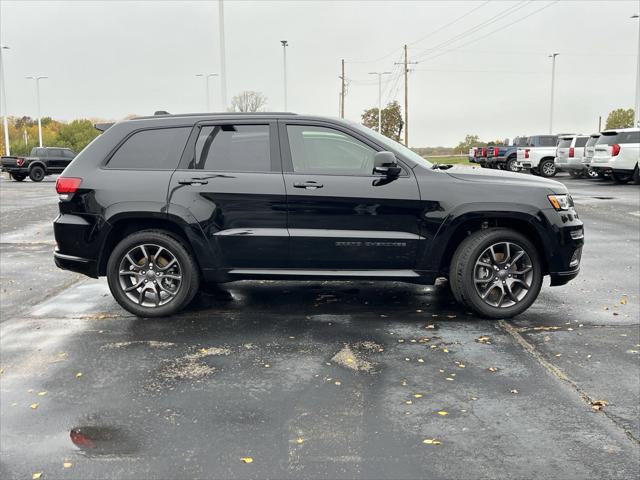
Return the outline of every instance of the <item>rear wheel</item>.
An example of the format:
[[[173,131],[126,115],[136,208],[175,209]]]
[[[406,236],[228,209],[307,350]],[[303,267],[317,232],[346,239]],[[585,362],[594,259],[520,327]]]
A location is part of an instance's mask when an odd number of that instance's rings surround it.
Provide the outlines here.
[[[616,184],[625,184],[629,182],[632,178],[633,174],[625,174],[613,172],[612,171],[611,176],[613,180]]]
[[[546,177],[552,177],[556,175],[557,169],[553,160],[554,159],[546,159],[541,162],[539,166],[539,171],[541,176]]]
[[[11,178],[16,181],[18,182],[22,182],[26,177],[26,174],[14,173],[15,174],[11,174]]]
[[[598,172],[595,170],[591,168],[588,168],[587,171],[586,175],[587,177],[592,179],[601,178]]]
[[[199,289],[199,272],[193,257],[181,242],[165,232],[157,230],[147,230],[130,235],[120,242],[111,253],[107,266],[107,278],[112,295],[123,308],[139,317],[158,317],[171,315],[179,311],[191,301]]]
[[[493,318],[510,318],[523,312],[536,300],[541,287],[543,278],[541,261],[537,249],[525,236],[511,229],[495,228],[475,232],[465,239],[458,247],[453,257],[450,268],[450,282],[455,298],[464,305],[484,317]]]
[[[569,173],[571,177],[576,179],[584,177],[582,171],[569,170]]]
[[[520,170],[517,164],[517,158],[515,157],[510,157],[507,161],[506,166],[506,170],[514,172],[518,172]]]
[[[29,175],[30,179],[35,182],[40,182],[44,179],[45,175],[45,170],[40,166],[37,165],[30,169]]]

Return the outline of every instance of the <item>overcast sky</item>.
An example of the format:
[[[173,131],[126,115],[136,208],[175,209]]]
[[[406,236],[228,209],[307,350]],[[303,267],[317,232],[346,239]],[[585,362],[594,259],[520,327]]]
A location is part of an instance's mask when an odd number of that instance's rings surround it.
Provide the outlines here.
[[[410,146],[454,145],[468,133],[491,139],[548,132],[549,120],[551,52],[558,52],[556,75],[555,132],[591,132],[597,130],[598,116],[620,107],[631,108],[634,102],[638,20],[629,18],[639,10],[639,1],[412,1],[335,1],[224,1],[229,97],[243,90],[257,90],[268,96],[268,110],[283,110],[282,39],[288,39],[288,111],[333,116],[338,116],[340,59],[346,59],[346,76],[350,81],[345,116],[357,121],[365,108],[377,105],[378,88],[371,71],[393,71],[383,86],[383,100],[405,101],[400,67],[392,65],[400,60],[402,44],[409,43],[409,61],[418,61],[409,76]],[[0,1],[0,41],[11,48],[4,53],[8,114],[36,116],[35,86],[24,75],[48,75],[41,83],[42,114],[64,120],[84,117],[118,119],[130,114],[149,114],[161,108],[172,113],[203,111],[205,102],[204,82],[194,74],[219,71],[218,1],[106,1],[42,2]],[[219,79],[211,79],[213,108],[221,108]]]

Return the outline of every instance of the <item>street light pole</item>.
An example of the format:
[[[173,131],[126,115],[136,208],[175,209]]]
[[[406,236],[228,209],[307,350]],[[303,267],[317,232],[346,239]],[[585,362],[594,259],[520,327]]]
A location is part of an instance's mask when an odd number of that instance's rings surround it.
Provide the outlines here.
[[[42,135],[41,116],[40,101],[40,97],[39,80],[49,78],[46,76],[26,76],[25,79],[31,79],[35,80],[36,88],[37,111],[38,123],[39,145],[41,147],[43,147]]]
[[[10,154],[10,148],[8,127],[7,110],[7,106],[5,84],[4,66],[3,57],[3,50],[10,48],[0,44],[0,81],[2,84],[2,102],[3,124],[4,135],[5,153],[8,157]]]
[[[640,128],[640,14],[635,14],[630,18],[638,19],[638,36],[637,59],[636,84],[635,99],[635,104],[634,108],[635,114],[635,126]]]
[[[553,53],[548,57],[552,58],[552,63],[551,84],[550,107],[549,133],[549,134],[553,134],[553,118],[554,98],[555,76],[555,70],[556,58],[560,53]]]
[[[369,72],[370,75],[378,75],[378,132],[381,133],[381,122],[382,102],[382,98],[381,100],[382,92],[382,85],[381,80],[383,75],[388,75],[392,73],[387,71],[385,72]]]
[[[210,96],[209,83],[209,78],[212,77],[218,76],[218,74],[216,73],[212,73],[208,74],[198,74],[194,75],[197,77],[201,77],[203,78],[205,82],[206,104],[206,112],[210,112],[211,110]]]
[[[281,43],[283,47],[283,52],[284,86],[284,111],[287,111],[287,65],[286,48],[288,44],[287,40],[281,40]]]

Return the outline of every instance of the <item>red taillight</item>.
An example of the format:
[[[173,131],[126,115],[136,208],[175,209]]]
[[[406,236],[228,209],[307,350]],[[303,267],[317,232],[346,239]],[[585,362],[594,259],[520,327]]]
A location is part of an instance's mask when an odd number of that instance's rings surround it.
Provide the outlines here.
[[[524,152],[524,158],[528,159],[529,157],[529,149],[525,149]]]
[[[58,177],[56,184],[56,190],[58,194],[66,194],[75,193],[80,185],[82,180],[81,178],[69,177]]]
[[[17,158],[16,161],[16,165],[19,167],[23,166],[25,161],[25,159],[23,158]]]
[[[574,154],[575,152],[573,147],[570,147],[569,150],[569,157],[572,158],[574,157]]]
[[[496,157],[498,156],[499,149],[496,147],[494,147],[493,152],[493,156]]]
[[[612,147],[612,156],[616,156],[619,154],[620,150],[620,145],[618,144],[613,144]]]
[[[486,157],[487,155],[487,151],[486,147],[483,147],[482,149],[482,153],[481,155],[482,157]]]

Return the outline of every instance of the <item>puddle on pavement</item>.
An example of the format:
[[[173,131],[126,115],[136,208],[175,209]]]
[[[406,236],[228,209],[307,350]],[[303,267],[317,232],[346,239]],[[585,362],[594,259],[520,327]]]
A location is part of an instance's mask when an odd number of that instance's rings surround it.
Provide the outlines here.
[[[81,426],[70,429],[70,438],[73,444],[82,452],[88,455],[125,455],[132,454],[138,451],[139,447],[138,442],[127,432],[123,429],[117,427],[107,426]]]

